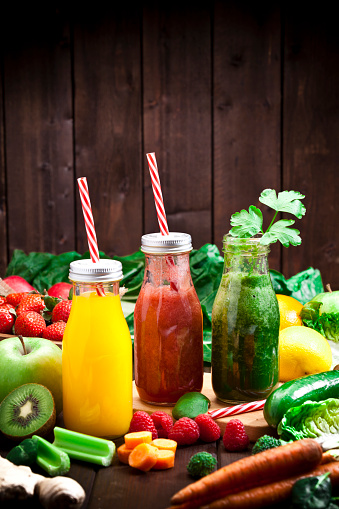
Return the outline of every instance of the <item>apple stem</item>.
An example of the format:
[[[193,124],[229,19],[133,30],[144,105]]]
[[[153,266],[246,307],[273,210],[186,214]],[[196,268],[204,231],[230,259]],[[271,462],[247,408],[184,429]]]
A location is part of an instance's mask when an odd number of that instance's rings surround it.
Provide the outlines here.
[[[326,287],[327,291],[331,293],[332,293],[332,290],[330,284],[327,284]]]
[[[27,355],[27,352],[23,338],[20,334],[19,336],[18,336],[22,344],[24,352],[24,355]]]

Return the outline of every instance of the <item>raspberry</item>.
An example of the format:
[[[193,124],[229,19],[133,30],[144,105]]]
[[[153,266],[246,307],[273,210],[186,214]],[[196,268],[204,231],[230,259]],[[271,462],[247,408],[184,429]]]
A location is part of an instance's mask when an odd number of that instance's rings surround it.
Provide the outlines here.
[[[171,429],[172,429],[173,425],[173,420],[171,416],[165,412],[161,411],[156,411],[151,414],[151,417],[157,430],[159,439],[160,438],[168,438],[168,434]]]
[[[153,421],[148,413],[144,411],[136,411],[133,415],[130,423],[129,432],[148,431],[152,432],[152,440],[158,438],[158,434]]]
[[[194,443],[198,440],[199,436],[199,427],[197,423],[193,419],[186,417],[182,417],[176,421],[172,428],[168,434],[168,438],[177,442],[178,445],[190,445]]]
[[[249,444],[249,438],[246,432],[243,424],[240,420],[236,419],[231,419],[226,426],[225,432],[223,437],[223,441],[226,451],[242,451],[247,449]]]
[[[200,414],[195,418],[195,422],[198,424],[200,433],[200,439],[206,442],[213,442],[219,439],[221,434],[221,430],[219,426],[209,415],[205,414]]]

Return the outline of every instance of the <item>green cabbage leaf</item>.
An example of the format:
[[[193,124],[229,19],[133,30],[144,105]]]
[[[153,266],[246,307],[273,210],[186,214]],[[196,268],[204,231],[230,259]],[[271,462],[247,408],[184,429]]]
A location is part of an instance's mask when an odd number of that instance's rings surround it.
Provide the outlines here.
[[[330,398],[320,402],[307,401],[299,406],[291,407],[285,414],[278,426],[277,430],[281,439],[287,441],[308,438],[316,439],[320,437],[326,438],[335,434],[339,440],[339,399],[334,398]]]

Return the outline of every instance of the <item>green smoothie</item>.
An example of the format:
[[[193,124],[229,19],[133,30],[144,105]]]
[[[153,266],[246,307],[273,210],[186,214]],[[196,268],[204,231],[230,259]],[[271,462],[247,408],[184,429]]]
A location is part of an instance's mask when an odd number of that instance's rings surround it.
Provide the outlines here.
[[[214,303],[212,315],[212,383],[214,392],[220,400],[231,403],[237,403],[265,399],[278,383],[278,344],[280,319],[278,303],[271,282],[269,272],[262,273],[234,270],[224,274]]]

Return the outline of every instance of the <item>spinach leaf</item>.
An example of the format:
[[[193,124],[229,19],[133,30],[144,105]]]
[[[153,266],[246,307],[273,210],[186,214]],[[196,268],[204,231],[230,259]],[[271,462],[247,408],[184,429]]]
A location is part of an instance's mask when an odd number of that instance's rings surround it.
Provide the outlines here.
[[[329,477],[329,473],[322,474],[324,475],[304,478],[299,480],[294,483],[291,494],[292,502],[291,509],[327,509],[331,500],[332,486]]]

